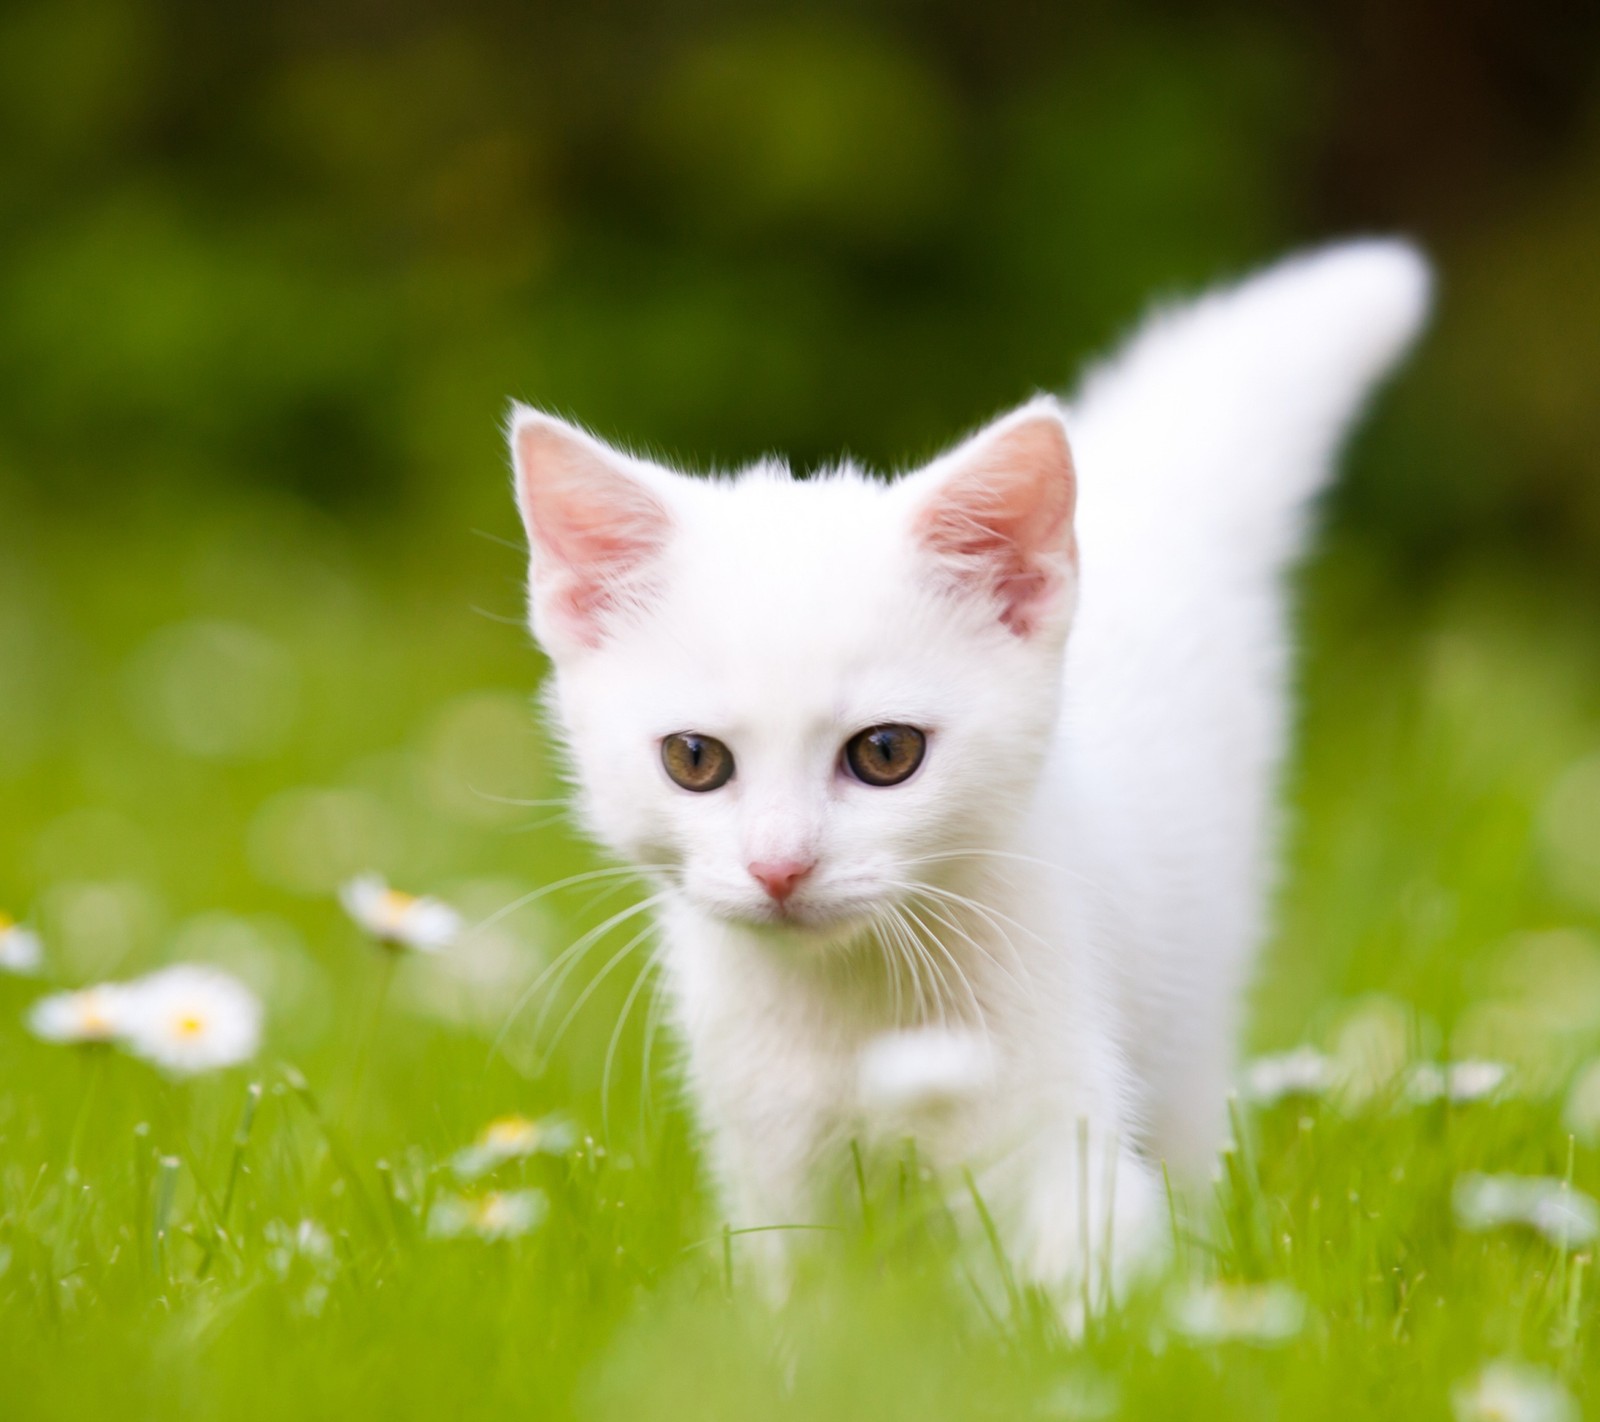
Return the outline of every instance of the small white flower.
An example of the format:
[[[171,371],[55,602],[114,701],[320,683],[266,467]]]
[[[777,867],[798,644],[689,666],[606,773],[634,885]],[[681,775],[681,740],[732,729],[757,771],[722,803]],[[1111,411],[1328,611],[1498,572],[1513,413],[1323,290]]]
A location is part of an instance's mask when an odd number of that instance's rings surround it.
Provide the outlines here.
[[[0,912],[0,970],[21,976],[32,976],[41,969],[43,958],[42,945],[38,935]]]
[[[1509,1076],[1510,1068],[1501,1063],[1483,1060],[1465,1060],[1443,1066],[1433,1063],[1420,1063],[1412,1067],[1406,1076],[1405,1091],[1407,1099],[1416,1104],[1426,1104],[1446,1100],[1453,1104],[1463,1104],[1483,1100],[1497,1093]]]
[[[410,895],[391,888],[381,876],[369,873],[348,882],[340,889],[340,900],[347,913],[369,935],[390,946],[436,953],[451,946],[462,931],[462,917],[451,907],[436,898]]]
[[[1457,1180],[1453,1194],[1454,1213],[1462,1228],[1480,1232],[1502,1227],[1519,1226],[1532,1229],[1563,1249],[1588,1244],[1600,1236],[1600,1207],[1593,1198],[1558,1178],[1514,1175],[1467,1174]]]
[[[298,1260],[319,1273],[330,1268],[335,1260],[333,1240],[324,1227],[314,1219],[305,1218],[293,1227],[280,1220],[269,1221],[262,1232],[269,1246],[268,1264],[280,1278],[287,1277]]]
[[[1290,1098],[1323,1096],[1332,1089],[1337,1079],[1336,1066],[1332,1059],[1311,1046],[1302,1046],[1290,1051],[1258,1058],[1248,1064],[1244,1074],[1244,1095],[1261,1104],[1271,1104]]]
[[[294,1237],[297,1252],[306,1257],[321,1260],[331,1258],[333,1251],[332,1240],[325,1228],[313,1219],[305,1218],[297,1226]]]
[[[989,1047],[977,1034],[941,1028],[925,1028],[885,1033],[871,1040],[862,1051],[858,1067],[858,1088],[862,1104],[870,1110],[910,1112],[948,1107],[970,1098],[988,1082],[993,1072]]]
[[[1168,1315],[1175,1329],[1193,1341],[1204,1343],[1241,1342],[1266,1345],[1285,1342],[1297,1335],[1304,1325],[1306,1309],[1303,1295],[1284,1283],[1241,1285],[1216,1283],[1188,1288],[1168,1299]]]
[[[339,1271],[333,1240],[321,1223],[305,1217],[294,1227],[281,1220],[270,1220],[264,1228],[268,1264],[281,1283],[285,1285],[291,1311],[313,1318],[321,1315],[329,1299],[331,1287]]]
[[[1453,1409],[1458,1422],[1578,1422],[1579,1412],[1574,1400],[1554,1375],[1545,1370],[1527,1365],[1502,1361],[1490,1364],[1469,1384],[1460,1385],[1452,1393]]]
[[[562,1154],[574,1144],[577,1133],[568,1121],[554,1116],[536,1120],[518,1115],[509,1115],[492,1120],[473,1144],[458,1152],[451,1163],[457,1175],[464,1180],[476,1179],[510,1160],[524,1158],[537,1153]]]
[[[128,1049],[174,1075],[191,1075],[240,1063],[254,1056],[260,1044],[262,1010],[258,998],[236,978],[214,967],[180,963],[128,985],[129,1005],[123,1035]]]
[[[131,1007],[131,996],[125,984],[105,983],[73,991],[52,994],[35,1002],[28,1015],[28,1027],[37,1036],[46,1041],[69,1044],[105,1043],[120,1039],[126,1033]]]
[[[436,1237],[453,1238],[473,1234],[488,1240],[508,1239],[528,1233],[541,1223],[547,1211],[547,1200],[542,1192],[532,1189],[490,1192],[474,1199],[461,1196],[445,1196],[435,1202],[428,1216],[428,1233]]]

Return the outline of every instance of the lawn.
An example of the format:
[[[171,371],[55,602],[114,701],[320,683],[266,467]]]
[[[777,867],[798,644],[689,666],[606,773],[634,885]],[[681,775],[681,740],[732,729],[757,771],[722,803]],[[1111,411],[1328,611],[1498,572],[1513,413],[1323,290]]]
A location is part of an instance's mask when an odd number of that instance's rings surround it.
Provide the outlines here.
[[[40,930],[45,978],[0,977],[0,1413],[7,1419],[132,1416],[927,1417],[1566,1417],[1597,1393],[1593,1264],[1582,1211],[1600,1186],[1595,1117],[1572,1086],[1600,1045],[1600,619],[1593,595],[1524,565],[1476,563],[1405,582],[1358,541],[1335,536],[1305,580],[1304,701],[1280,924],[1256,992],[1251,1051],[1318,1046],[1341,1083],[1325,1094],[1241,1103],[1214,1197],[1178,1217],[1172,1270],[1070,1340],[1041,1301],[1007,1288],[1004,1264],[952,1244],[935,1195],[912,1169],[864,1201],[858,1226],[812,1238],[793,1306],[769,1315],[708,1198],[666,1031],[655,1031],[635,923],[608,924],[637,894],[623,879],[584,876],[600,863],[561,820],[557,766],[530,710],[542,664],[519,627],[519,554],[466,528],[352,527],[286,499],[239,495],[73,522],[13,508],[0,564],[0,908]],[[250,984],[267,1005],[264,1050],[249,1065],[176,1081],[121,1052],[38,1041],[24,1025],[30,1004],[48,989],[128,976],[177,960],[217,963]],[[340,884],[369,869],[457,906],[474,929],[445,954],[400,954],[369,941],[338,906]],[[1558,1226],[1485,1225],[1464,1202],[1480,1172],[1548,1177]],[[1504,1062],[1511,1074],[1484,1099],[1426,1099],[1416,1062]],[[460,1153],[508,1115],[537,1123],[496,1158]],[[590,929],[594,949],[566,977],[543,970]]]

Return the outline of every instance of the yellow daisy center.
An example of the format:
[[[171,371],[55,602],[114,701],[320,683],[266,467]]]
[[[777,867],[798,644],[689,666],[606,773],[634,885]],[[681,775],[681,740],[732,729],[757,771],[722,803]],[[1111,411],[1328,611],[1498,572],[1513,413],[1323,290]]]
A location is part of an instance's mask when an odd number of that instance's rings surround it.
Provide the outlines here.
[[[16,926],[16,921],[4,912],[0,910],[0,936],[4,936],[9,931]]]
[[[478,1203],[475,1212],[477,1227],[481,1229],[495,1229],[503,1226],[508,1218],[508,1207],[504,1197],[496,1192],[483,1197]]]
[[[493,1120],[485,1129],[483,1139],[485,1145],[505,1149],[531,1146],[536,1136],[536,1127],[534,1122],[522,1116],[509,1116]]]
[[[204,1033],[207,1025],[205,1018],[198,1013],[189,1012],[177,1016],[173,1023],[174,1034],[180,1038],[191,1039]]]
[[[386,890],[380,903],[379,911],[386,925],[392,928],[400,925],[418,901],[418,897],[392,888]]]

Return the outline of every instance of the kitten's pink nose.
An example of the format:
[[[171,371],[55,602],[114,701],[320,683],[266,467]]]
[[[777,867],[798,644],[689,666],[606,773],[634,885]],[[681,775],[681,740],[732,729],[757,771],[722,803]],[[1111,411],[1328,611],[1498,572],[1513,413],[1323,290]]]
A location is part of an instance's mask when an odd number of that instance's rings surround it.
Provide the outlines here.
[[[770,861],[754,861],[747,866],[750,873],[761,884],[772,899],[781,904],[789,897],[800,883],[815,867],[815,861],[794,859]]]

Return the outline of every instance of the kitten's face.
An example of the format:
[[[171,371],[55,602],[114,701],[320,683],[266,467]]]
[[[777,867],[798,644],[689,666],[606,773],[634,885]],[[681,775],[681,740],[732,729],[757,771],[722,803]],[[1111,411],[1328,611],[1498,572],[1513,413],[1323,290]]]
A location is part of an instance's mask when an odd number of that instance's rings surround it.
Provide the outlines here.
[[[1031,406],[921,474],[890,486],[847,475],[803,484],[766,469],[726,482],[691,480],[628,460],[561,424],[525,413],[514,430],[519,486],[534,548],[534,627],[556,664],[551,707],[572,753],[586,824],[616,852],[663,875],[700,912],[720,920],[834,941],[851,937],[920,884],[948,881],[958,853],[990,846],[1014,823],[1034,784],[1055,718],[1061,655],[1071,602],[1071,465],[1054,407]]]

